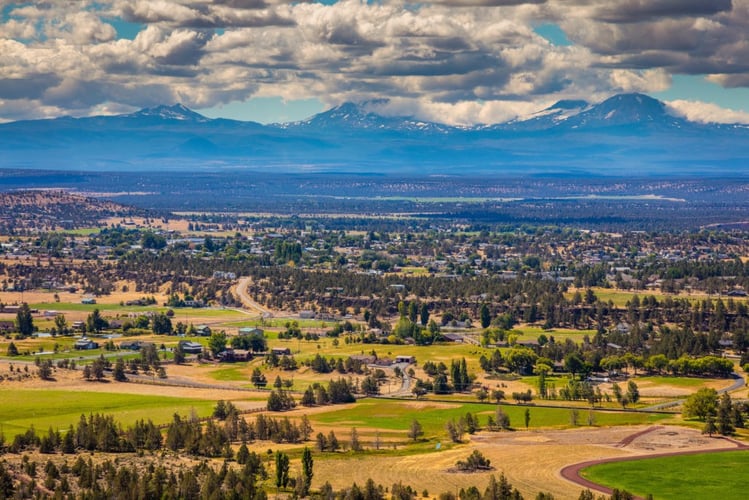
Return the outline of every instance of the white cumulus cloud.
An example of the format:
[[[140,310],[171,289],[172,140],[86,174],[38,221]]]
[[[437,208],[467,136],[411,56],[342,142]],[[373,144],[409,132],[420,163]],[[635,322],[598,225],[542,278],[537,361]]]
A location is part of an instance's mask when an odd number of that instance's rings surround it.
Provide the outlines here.
[[[688,100],[674,100],[666,102],[667,109],[673,114],[695,122],[702,123],[744,124],[749,124],[749,112],[740,111],[724,108],[715,104],[698,101]]]

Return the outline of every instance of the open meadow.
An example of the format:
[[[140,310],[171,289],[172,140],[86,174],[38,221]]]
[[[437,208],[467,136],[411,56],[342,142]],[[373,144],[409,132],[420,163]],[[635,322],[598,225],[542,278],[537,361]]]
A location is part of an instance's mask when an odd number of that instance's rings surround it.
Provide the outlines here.
[[[676,500],[694,495],[704,498],[718,498],[726,500],[738,500],[746,498],[745,481],[742,472],[749,467],[749,451],[743,450],[717,453],[681,455],[628,461],[604,463],[587,468],[582,471],[583,477],[612,488],[625,489],[639,496],[650,494],[656,499]]]

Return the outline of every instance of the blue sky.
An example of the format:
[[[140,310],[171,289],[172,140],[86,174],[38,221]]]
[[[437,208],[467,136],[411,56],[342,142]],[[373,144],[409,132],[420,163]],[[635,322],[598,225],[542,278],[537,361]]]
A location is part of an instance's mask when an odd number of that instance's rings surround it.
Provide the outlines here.
[[[673,112],[697,121],[749,122],[749,0],[443,0],[428,2],[347,0],[303,3],[278,0],[61,0],[53,2],[0,2],[0,121],[45,117],[125,113],[144,107],[180,102],[209,116],[268,122],[296,121],[343,102],[388,98],[380,112],[454,124],[492,123],[531,114],[561,99],[601,100],[620,92],[642,92],[664,100]]]

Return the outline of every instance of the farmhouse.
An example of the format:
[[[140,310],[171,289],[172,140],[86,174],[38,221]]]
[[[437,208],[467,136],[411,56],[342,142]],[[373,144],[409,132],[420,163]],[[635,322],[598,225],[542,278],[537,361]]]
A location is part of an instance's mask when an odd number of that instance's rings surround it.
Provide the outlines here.
[[[119,344],[120,349],[137,351],[141,349],[145,344],[144,342],[136,340],[132,340],[134,341],[126,341]]]
[[[200,336],[210,336],[211,334],[211,328],[206,325],[198,325],[195,329],[195,333]]]
[[[275,347],[271,349],[271,353],[276,355],[278,356],[287,355],[291,355],[291,351],[290,348],[286,347]]]
[[[203,346],[199,343],[187,341],[180,341],[178,345],[179,345],[182,350],[185,354],[201,354],[203,350]]]
[[[442,336],[445,340],[445,341],[454,342],[458,342],[463,343],[464,339],[463,335],[455,333],[443,333]]]
[[[400,355],[395,357],[395,364],[400,363],[415,364],[416,360],[414,356],[406,355]]]
[[[220,362],[242,362],[249,361],[252,359],[252,355],[249,350],[227,348],[224,352],[219,353],[218,357]]]
[[[74,343],[74,348],[77,350],[91,350],[99,348],[99,344],[87,338],[83,337]]]
[[[373,355],[351,355],[350,358],[354,361],[367,365],[372,364],[376,361],[377,358]]]
[[[238,335],[241,336],[250,336],[257,335],[261,336],[264,334],[264,330],[254,327],[243,327],[238,329]]]

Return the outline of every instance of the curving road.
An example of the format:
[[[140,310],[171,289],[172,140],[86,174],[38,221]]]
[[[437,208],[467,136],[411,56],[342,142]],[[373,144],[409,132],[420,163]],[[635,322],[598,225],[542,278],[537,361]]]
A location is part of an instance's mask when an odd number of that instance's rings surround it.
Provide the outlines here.
[[[717,453],[740,450],[749,449],[749,445],[726,437],[719,436],[715,439],[723,439],[731,445],[723,448],[719,448],[704,450],[696,450],[680,451],[652,454],[617,457],[606,459],[591,460],[566,466],[560,470],[561,476],[565,479],[584,488],[610,495],[614,492],[612,489],[589,480],[581,476],[581,471],[588,467],[604,463],[608,463],[630,461],[653,458],[658,458],[672,456],[705,454],[710,453]],[[625,438],[616,447],[621,447],[630,444],[637,438],[661,428],[660,426],[653,426]],[[635,496],[635,500],[643,500],[642,497]]]
[[[242,277],[238,282],[234,289],[235,294],[240,300],[245,308],[249,309],[256,312],[265,318],[272,318],[273,314],[270,310],[253,300],[248,291],[250,285],[252,280],[250,277]]]
[[[746,382],[743,376],[736,372],[732,372],[731,377],[735,380],[730,386],[717,390],[718,394],[722,394],[727,392],[731,392],[745,387]],[[678,399],[680,400],[670,401],[650,406],[649,406],[641,410],[658,411],[683,404],[686,399]]]

